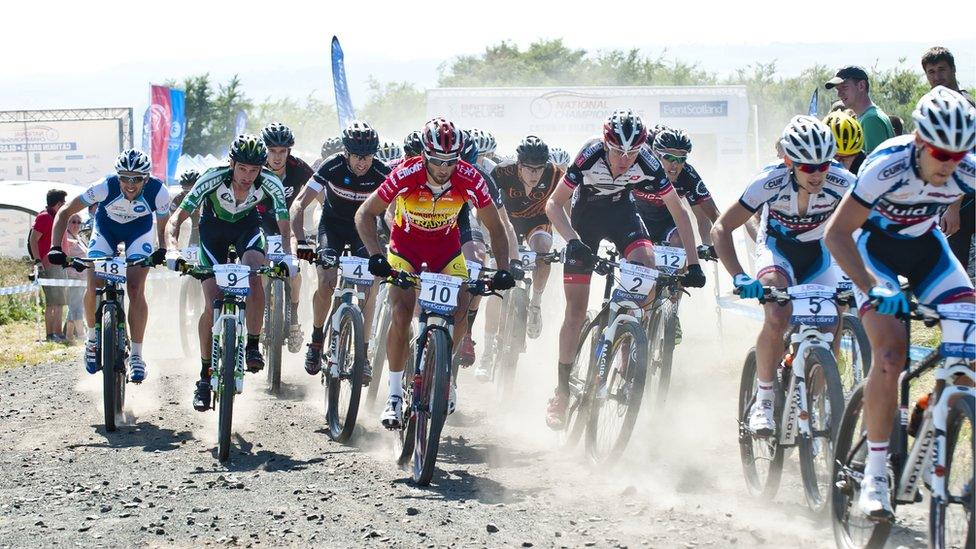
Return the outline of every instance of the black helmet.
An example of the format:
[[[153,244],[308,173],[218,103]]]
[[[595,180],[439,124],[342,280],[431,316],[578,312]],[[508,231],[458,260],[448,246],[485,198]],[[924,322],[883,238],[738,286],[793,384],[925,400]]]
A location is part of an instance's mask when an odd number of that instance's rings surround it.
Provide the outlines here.
[[[200,174],[197,170],[193,169],[188,169],[181,174],[179,180],[179,184],[182,186],[190,186],[194,185],[199,178]]]
[[[343,148],[342,139],[338,136],[332,137],[325,140],[322,146],[321,153],[321,157],[324,159],[329,157],[337,153],[342,152]]]
[[[519,163],[537,166],[546,164],[549,160],[549,146],[537,136],[529,135],[522,139],[516,150],[517,157]]]
[[[411,132],[404,138],[403,145],[403,151],[405,156],[408,157],[418,156],[422,153],[423,149],[422,137],[420,131],[415,130]]]
[[[288,127],[280,123],[270,123],[263,130],[261,136],[267,147],[290,147],[294,146],[295,141],[293,133]]]
[[[682,150],[690,153],[692,149],[692,143],[690,139],[684,131],[679,129],[664,129],[655,136],[653,143],[653,150],[660,151],[667,149],[671,149]]]
[[[251,165],[264,166],[267,160],[268,154],[267,148],[263,140],[257,136],[252,134],[240,134],[233,142],[231,146],[229,155],[231,160],[241,163]]]
[[[379,138],[377,133],[368,123],[354,119],[343,131],[342,136],[342,143],[344,147],[349,153],[361,156],[366,156],[375,154],[379,146]]]
[[[460,155],[461,159],[471,164],[475,164],[480,153],[476,139],[472,139],[471,132],[467,130],[462,130],[462,134],[463,146]]]

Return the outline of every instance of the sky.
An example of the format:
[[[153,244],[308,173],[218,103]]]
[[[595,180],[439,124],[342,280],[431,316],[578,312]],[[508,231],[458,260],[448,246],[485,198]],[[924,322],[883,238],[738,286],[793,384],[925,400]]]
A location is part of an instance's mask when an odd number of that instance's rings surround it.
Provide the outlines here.
[[[315,95],[332,102],[332,83],[329,71],[329,46],[332,35],[338,35],[346,53],[348,77],[355,104],[365,102],[367,79],[412,81],[422,88],[436,86],[439,66],[457,56],[482,52],[485,47],[506,39],[523,47],[540,38],[563,38],[569,46],[594,50],[636,47],[651,55],[664,51],[667,58],[698,62],[704,69],[725,74],[748,63],[775,61],[785,76],[817,63],[833,66],[853,63],[883,68],[896,65],[902,56],[915,68],[920,54],[928,45],[941,44],[954,49],[962,85],[976,86],[976,35],[973,31],[976,2],[942,0],[931,24],[921,24],[916,3],[847,2],[843,16],[825,13],[837,4],[774,2],[769,1],[593,4],[499,0],[479,5],[475,14],[466,3],[454,13],[425,2],[403,11],[404,2],[279,2],[174,0],[168,2],[110,1],[89,2],[36,0],[5,3],[0,48],[4,51],[0,84],[0,110],[100,106],[134,106],[139,113],[148,101],[148,84],[210,71],[217,82],[239,73],[251,98]]]

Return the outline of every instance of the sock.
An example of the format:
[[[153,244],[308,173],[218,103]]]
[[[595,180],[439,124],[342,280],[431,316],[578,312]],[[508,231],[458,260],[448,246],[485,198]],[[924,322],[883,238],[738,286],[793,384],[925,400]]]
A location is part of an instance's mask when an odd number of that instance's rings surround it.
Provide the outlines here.
[[[569,383],[571,371],[572,371],[573,363],[558,363],[558,389],[567,394],[569,393]]]
[[[133,356],[141,356],[141,354],[143,343],[138,343],[132,342],[130,345],[130,354]]]
[[[87,329],[88,340],[94,342],[97,338],[97,334],[96,329],[95,327],[91,327]]]
[[[258,349],[259,343],[260,335],[247,334],[246,350]]]
[[[389,374],[389,392],[390,396],[398,396],[402,397],[402,385],[403,371],[398,372],[390,371]]]
[[[773,402],[775,398],[774,387],[774,381],[763,381],[757,379],[757,400]]]
[[[886,476],[887,453],[889,442],[888,440],[880,441],[875,441],[867,440],[868,454],[865,463],[864,477],[875,476]]]
[[[468,310],[467,314],[468,326],[468,332],[470,333],[471,329],[473,326],[478,313],[478,308],[473,310]]]
[[[201,358],[201,367],[200,376],[202,380],[210,381],[211,376],[211,372],[212,360],[209,358]]]
[[[324,326],[313,326],[311,337],[312,339],[312,343],[320,343],[324,342]]]
[[[298,310],[299,304],[296,302],[291,303],[290,315],[290,319],[292,324],[297,324],[298,316]]]

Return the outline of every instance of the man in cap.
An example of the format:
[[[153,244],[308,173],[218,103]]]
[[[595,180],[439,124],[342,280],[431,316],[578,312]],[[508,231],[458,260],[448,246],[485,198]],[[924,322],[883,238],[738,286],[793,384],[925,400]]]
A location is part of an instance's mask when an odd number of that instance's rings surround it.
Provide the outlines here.
[[[837,71],[834,77],[825,83],[826,90],[836,88],[838,97],[846,107],[854,111],[864,131],[865,144],[864,149],[865,154],[870,154],[879,144],[895,136],[889,116],[874,104],[870,97],[868,76],[865,70],[858,66],[846,66]]]

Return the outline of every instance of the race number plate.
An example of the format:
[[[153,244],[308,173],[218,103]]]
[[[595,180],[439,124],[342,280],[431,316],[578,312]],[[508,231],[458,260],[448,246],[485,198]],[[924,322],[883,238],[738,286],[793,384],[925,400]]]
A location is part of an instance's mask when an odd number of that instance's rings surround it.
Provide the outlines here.
[[[475,279],[479,278],[482,268],[482,264],[478,262],[474,261],[466,260],[465,262],[467,266],[468,270],[468,278]]]
[[[199,262],[199,247],[188,247],[180,250],[180,257],[190,265],[197,265]]]
[[[654,245],[655,267],[661,271],[669,274],[673,274],[681,269],[685,266],[686,258],[686,253],[684,249],[673,247]]]
[[[974,332],[974,321],[976,321],[976,305],[969,303],[951,303],[937,306],[937,310],[944,317],[941,323],[942,335],[942,342],[940,346],[940,352],[945,357],[961,358],[972,360],[976,357],[976,332]]]
[[[285,255],[283,251],[282,238],[280,235],[266,236],[267,244],[267,258],[272,262],[278,262],[282,260]]]
[[[339,260],[342,278],[354,284],[361,285],[371,285],[373,278],[368,269],[369,260],[358,256],[342,256]]]
[[[624,302],[641,303],[647,297],[654,285],[659,274],[656,269],[622,261],[619,264],[619,277],[616,281],[612,296],[612,300],[616,302]]]
[[[792,298],[793,311],[790,323],[815,326],[835,324],[837,320],[837,308],[834,301],[835,289],[831,287],[817,284],[808,284],[789,287],[787,291]]]
[[[523,250],[519,250],[519,258],[522,263],[523,271],[527,273],[535,270],[537,253],[533,251]]]
[[[422,308],[428,311],[443,314],[452,314],[456,308],[462,279],[449,275],[437,273],[425,273],[420,274],[421,287],[419,300]]]
[[[213,267],[213,271],[218,288],[225,293],[241,296],[247,296],[249,293],[249,283],[250,267],[246,265],[234,264],[220,264]]]
[[[95,275],[98,278],[117,283],[126,283],[126,266],[125,261],[121,258],[117,257],[94,263]]]

